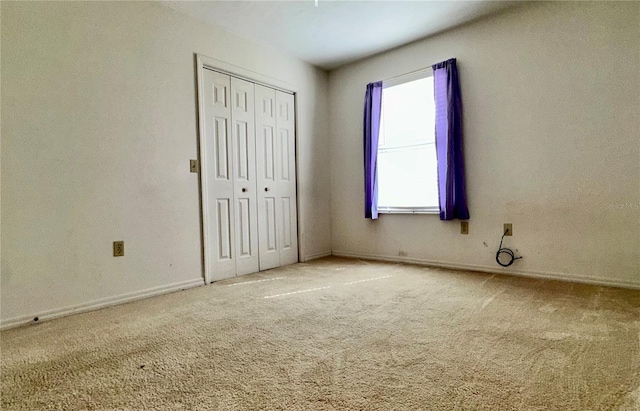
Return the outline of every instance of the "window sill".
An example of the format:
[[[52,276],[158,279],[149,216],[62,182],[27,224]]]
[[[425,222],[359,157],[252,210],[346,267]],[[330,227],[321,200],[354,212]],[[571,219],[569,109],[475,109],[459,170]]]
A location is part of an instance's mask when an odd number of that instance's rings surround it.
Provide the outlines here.
[[[432,214],[439,215],[441,211],[436,207],[414,208],[387,207],[385,208],[379,208],[378,211],[379,214]]]

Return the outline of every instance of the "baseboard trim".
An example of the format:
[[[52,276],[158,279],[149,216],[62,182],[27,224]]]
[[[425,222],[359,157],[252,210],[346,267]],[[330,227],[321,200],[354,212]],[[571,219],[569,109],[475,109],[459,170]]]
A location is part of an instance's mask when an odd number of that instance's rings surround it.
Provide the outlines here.
[[[46,311],[4,320],[0,322],[0,330],[13,328],[31,323],[34,323],[33,319],[38,316],[38,323],[66,316],[97,310],[103,308],[135,301],[173,292],[187,289],[204,285],[204,279],[195,279],[172,284],[155,287],[148,289],[111,297],[90,301],[82,304],[56,309]]]
[[[332,255],[332,252],[330,251],[325,251],[323,252],[318,253],[307,255],[306,255],[303,261],[303,262],[307,262],[309,261],[318,259],[330,256]]]
[[[412,264],[459,270],[464,270],[511,275],[534,278],[582,283],[596,285],[640,290],[640,283],[621,280],[616,280],[587,276],[576,276],[563,273],[539,271],[507,269],[503,270],[495,267],[479,265],[451,263],[442,261],[421,259],[409,257],[395,256],[385,256],[334,250],[331,255],[340,257],[357,258],[367,260],[408,263]]]

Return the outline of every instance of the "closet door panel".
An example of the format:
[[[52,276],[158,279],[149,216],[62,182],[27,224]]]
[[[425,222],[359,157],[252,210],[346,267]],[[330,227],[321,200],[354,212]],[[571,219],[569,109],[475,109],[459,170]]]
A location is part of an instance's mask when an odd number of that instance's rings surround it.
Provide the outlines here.
[[[281,211],[279,206],[277,174],[279,165],[276,123],[276,97],[275,90],[259,85],[255,85],[256,129],[257,136],[256,147],[257,183],[258,209],[259,251],[260,258],[259,262],[260,270],[264,270],[280,266],[279,246],[280,242],[278,228]]]
[[[276,103],[277,111],[276,115],[278,158],[277,176],[280,216],[278,223],[278,229],[280,241],[280,266],[298,262],[297,212],[295,146],[295,117],[294,96],[280,91],[276,91]]]
[[[206,186],[207,206],[207,221],[206,232],[208,269],[210,278],[213,281],[235,276],[236,271],[235,254],[235,215],[234,208],[233,147],[231,135],[231,108],[230,104],[231,90],[231,80],[229,76],[204,69],[204,124],[205,144],[202,148],[207,166],[204,177]]]
[[[233,138],[233,164],[234,186],[235,222],[236,272],[237,276],[259,271],[258,227],[256,165],[255,117],[254,108],[254,84],[250,82],[231,77],[231,111]]]

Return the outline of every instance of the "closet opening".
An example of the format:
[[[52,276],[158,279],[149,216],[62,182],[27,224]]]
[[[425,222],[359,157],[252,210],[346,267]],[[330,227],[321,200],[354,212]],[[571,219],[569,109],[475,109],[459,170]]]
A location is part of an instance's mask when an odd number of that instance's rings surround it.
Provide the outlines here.
[[[279,86],[280,82],[197,54],[197,84],[198,98],[201,223],[203,247],[203,274],[207,283],[299,262],[297,180],[296,169],[296,123],[295,90]]]

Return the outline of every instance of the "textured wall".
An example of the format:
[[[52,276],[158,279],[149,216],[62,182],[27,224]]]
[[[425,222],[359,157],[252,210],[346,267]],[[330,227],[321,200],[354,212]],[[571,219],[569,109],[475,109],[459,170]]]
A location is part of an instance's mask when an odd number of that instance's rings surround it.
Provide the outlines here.
[[[260,47],[153,2],[2,2],[2,236],[1,317],[3,321],[202,278],[198,175],[189,173],[189,159],[197,157],[197,114],[194,53],[200,53],[298,86],[298,106],[301,257],[330,251],[330,178],[324,169],[329,160],[327,113],[328,76],[325,72],[279,52]],[[127,251],[124,258],[112,258],[111,242],[124,239]]]
[[[640,286],[640,4],[617,2],[548,2],[523,6],[330,72],[330,106],[332,154],[332,243],[334,254],[383,257],[471,268],[500,269],[493,259],[506,221],[513,223],[514,233],[505,243],[526,257],[505,271],[533,275],[550,276]],[[363,219],[362,112],[365,84],[416,70],[452,57],[458,60],[464,107],[465,148],[470,214],[470,235],[461,235],[458,222],[441,222],[436,215],[384,215],[376,222]]]

